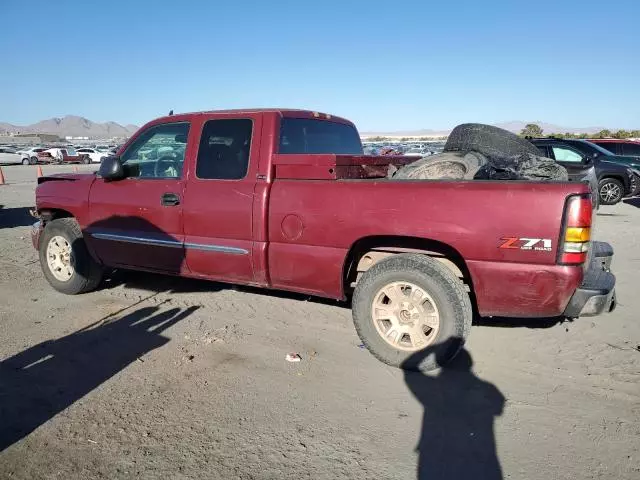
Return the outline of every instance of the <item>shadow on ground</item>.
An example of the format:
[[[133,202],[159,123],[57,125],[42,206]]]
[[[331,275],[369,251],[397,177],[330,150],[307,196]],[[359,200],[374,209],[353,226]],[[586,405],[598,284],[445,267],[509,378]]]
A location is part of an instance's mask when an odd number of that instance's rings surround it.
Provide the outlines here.
[[[351,309],[351,298],[341,301],[291,292],[239,285],[187,278],[129,270],[114,270],[107,275],[100,286],[101,289],[110,289],[118,287],[140,289],[154,292],[177,293],[213,293],[228,290],[233,290],[258,295],[309,302],[332,306],[336,306],[347,309]],[[473,322],[474,326],[509,328],[550,328],[566,321],[565,317],[545,318],[533,318],[481,317],[475,312]]]
[[[424,408],[421,436],[417,448],[419,456],[417,480],[473,480],[502,479],[502,472],[496,450],[494,430],[494,419],[502,414],[505,398],[494,385],[477,377],[472,370],[472,358],[467,350],[463,349],[451,363],[444,367],[435,375],[427,375],[420,372],[404,371],[405,381],[409,389]],[[438,357],[455,347],[457,338],[443,344],[429,347],[410,356],[403,365],[417,365],[434,352],[439,365],[443,363]]]
[[[192,307],[182,311],[177,308],[159,312],[159,306],[141,308],[120,318],[107,318],[76,332],[58,339],[44,342],[8,358],[0,363],[0,452],[23,438],[139,358],[170,341],[161,333],[194,312],[199,307]]]
[[[0,229],[5,228],[10,228],[22,226],[31,226],[36,220],[31,216],[27,207],[9,208],[4,208],[4,206],[0,206]]]
[[[634,198],[629,198],[623,199],[623,201],[624,203],[635,207],[640,208],[640,197],[632,197]]]
[[[235,284],[229,284],[206,280],[202,280],[129,270],[122,270],[118,269],[108,273],[101,284],[100,289],[112,289],[117,287],[140,289],[155,292],[178,293],[213,293],[227,290],[231,290],[265,296],[311,302],[346,308],[351,308],[351,299],[341,301],[286,291],[268,289]]]

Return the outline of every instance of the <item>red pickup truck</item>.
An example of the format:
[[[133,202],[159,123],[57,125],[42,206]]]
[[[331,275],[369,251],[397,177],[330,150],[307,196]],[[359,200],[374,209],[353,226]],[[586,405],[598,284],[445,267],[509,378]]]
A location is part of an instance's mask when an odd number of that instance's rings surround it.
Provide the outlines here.
[[[412,158],[363,156],[358,132],[351,122],[331,115],[299,110],[264,109],[191,113],[159,118],[142,127],[115,156],[104,159],[97,173],[51,175],[38,179],[33,245],[38,250],[44,275],[55,289],[71,295],[97,288],[105,266],[149,271],[292,291],[343,300],[351,299],[356,332],[374,355],[388,364],[423,370],[433,369],[455,356],[469,333],[473,316],[542,317],[596,315],[615,307],[615,277],[608,271],[613,252],[609,244],[591,241],[592,202],[586,183],[508,181],[395,180],[386,176],[390,165],[401,166]],[[413,354],[431,346],[426,359]]]

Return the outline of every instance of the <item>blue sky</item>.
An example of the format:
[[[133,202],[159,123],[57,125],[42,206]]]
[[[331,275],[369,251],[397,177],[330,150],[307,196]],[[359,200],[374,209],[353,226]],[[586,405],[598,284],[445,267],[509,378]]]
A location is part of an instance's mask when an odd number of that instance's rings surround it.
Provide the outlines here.
[[[174,1],[0,0],[0,120],[20,125],[72,113],[94,120],[141,124],[174,108],[175,112],[221,108],[279,106],[314,109],[344,116],[356,122],[361,130],[439,129],[470,121],[492,123],[514,120],[538,120],[571,127],[598,126],[640,129],[640,1],[538,1],[365,1],[347,0],[298,1],[192,0]]]

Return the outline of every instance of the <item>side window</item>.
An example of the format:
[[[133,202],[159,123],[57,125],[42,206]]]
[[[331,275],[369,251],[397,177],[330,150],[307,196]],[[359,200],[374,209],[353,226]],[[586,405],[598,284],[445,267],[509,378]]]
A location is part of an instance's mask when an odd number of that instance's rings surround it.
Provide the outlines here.
[[[153,126],[142,133],[123,153],[121,157],[127,177],[142,178],[181,178],[190,123],[173,123]]]
[[[618,154],[617,150],[618,146],[614,143],[610,142],[592,142],[594,143],[602,148],[603,148],[614,154]]]
[[[623,147],[623,154],[625,155],[636,156],[640,156],[640,144],[636,144],[624,143],[622,149]]]
[[[544,145],[536,145],[536,146],[539,151],[541,156],[544,157],[548,157],[549,153],[548,152],[548,147]]]
[[[196,177],[202,179],[218,179],[235,180],[244,178],[247,172],[249,161],[253,122],[249,119],[223,119],[219,120],[209,120],[204,124],[198,154],[196,169]]]
[[[566,147],[561,147],[553,146],[552,148],[555,159],[559,162],[579,163],[582,162],[583,158],[581,154],[573,150]]]

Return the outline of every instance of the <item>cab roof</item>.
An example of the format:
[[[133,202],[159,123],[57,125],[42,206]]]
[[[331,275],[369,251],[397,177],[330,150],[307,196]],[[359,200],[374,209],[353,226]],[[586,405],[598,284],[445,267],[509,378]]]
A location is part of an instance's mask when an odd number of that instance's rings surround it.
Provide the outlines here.
[[[284,117],[307,118],[323,120],[327,120],[353,125],[353,123],[347,119],[330,114],[309,110],[285,108],[243,108],[239,109],[210,110],[191,112],[177,113],[155,119],[154,122],[167,120],[173,117],[186,117],[199,115],[216,114],[238,114],[273,113],[278,114]]]

